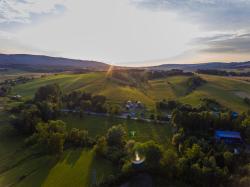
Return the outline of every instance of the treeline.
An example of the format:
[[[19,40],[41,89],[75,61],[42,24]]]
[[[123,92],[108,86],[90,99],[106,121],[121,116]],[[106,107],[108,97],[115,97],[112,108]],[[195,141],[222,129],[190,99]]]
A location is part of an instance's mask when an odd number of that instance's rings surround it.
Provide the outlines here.
[[[84,112],[90,112],[105,113],[116,114],[120,113],[121,109],[118,105],[111,105],[106,103],[106,97],[99,95],[94,95],[87,93],[78,91],[74,91],[68,94],[63,95],[61,90],[58,84],[52,84],[40,87],[35,94],[34,98],[23,103],[13,108],[9,111],[13,114],[12,119],[12,123],[17,129],[21,131],[25,134],[32,134],[35,130],[35,125],[42,121],[46,122],[56,119],[64,110],[68,112],[78,112],[81,118]]]
[[[236,146],[241,149],[240,154],[233,154],[233,148],[235,147],[222,143],[216,142],[211,138],[215,130],[227,130],[240,131],[242,136],[246,143],[250,144],[250,113],[240,115],[238,118],[232,118],[231,112],[222,114],[217,116],[209,112],[183,112],[175,110],[172,115],[172,126],[176,129],[176,133],[173,135],[172,142],[180,156],[183,155],[181,159],[183,171],[181,178],[193,186],[249,186],[250,178],[247,173],[242,172],[243,170],[250,171],[250,169],[248,165],[250,161],[245,150],[244,152],[245,146],[243,145]],[[196,179],[202,179],[202,182]]]
[[[176,76],[180,75],[189,76],[195,75],[191,72],[185,72],[182,70],[177,69],[174,69],[166,71],[164,70],[151,70],[147,72],[147,76],[149,80],[156,79],[165,78],[171,76]]]
[[[72,110],[76,110],[81,112],[86,111],[90,111],[94,112],[105,113],[108,111],[106,103],[106,97],[101,95],[97,95],[93,96],[92,94],[79,91],[74,91],[70,93],[65,95],[62,97],[62,101],[67,108]]]
[[[17,85],[18,84],[22,84],[27,82],[33,78],[30,78],[21,76],[15,79],[8,79],[2,82],[0,82],[0,97],[4,97],[8,95],[10,92],[13,86]]]
[[[213,69],[209,69],[203,70],[205,69],[200,69],[196,71],[197,73],[202,74],[216,75],[221,76],[241,76],[245,77],[246,76],[250,76],[250,72],[241,72],[229,71],[219,70]]]
[[[214,99],[210,98],[200,98],[201,102],[199,106],[195,107],[192,107],[192,106],[188,104],[184,104],[176,100],[167,100],[163,99],[162,101],[156,102],[156,107],[158,111],[172,111],[176,109],[183,112],[195,112],[210,111],[219,112],[217,111],[224,112],[228,111],[228,109],[222,106],[219,102]]]
[[[59,86],[56,84],[50,84],[52,85],[47,85],[39,88],[35,94],[34,98],[25,102],[24,103],[12,108],[10,111],[13,115],[12,116],[12,125],[21,132],[25,134],[31,134],[35,132],[37,123],[42,122],[42,121],[47,122],[50,120],[55,119],[59,116],[61,107],[62,105],[61,99],[62,97],[62,93]]]
[[[119,84],[122,85],[127,85],[133,87],[138,87],[144,84],[148,81],[145,71],[141,69],[122,69],[118,70],[112,70],[112,72],[108,73],[107,78],[109,80],[114,81]]]
[[[188,86],[187,90],[187,94],[193,91],[199,87],[205,84],[206,82],[206,80],[205,80],[200,77],[196,75],[194,76],[193,76],[189,78],[188,77],[187,84],[187,88]]]
[[[72,96],[74,99],[78,98],[73,96],[82,96],[79,98],[85,99],[90,102],[91,100],[91,106],[98,110],[102,108],[100,103],[106,101],[101,96],[93,97],[88,94],[77,94],[73,93],[63,97],[63,95],[58,84],[51,84],[39,88],[35,94],[34,98],[16,107],[14,107],[10,110],[11,114],[11,124],[21,133],[27,136],[26,144],[38,147],[42,152],[54,154],[59,154],[63,152],[65,146],[69,145],[79,147],[88,147],[94,145],[94,140],[88,136],[88,131],[74,128],[69,131],[70,132],[66,131],[66,124],[62,121],[57,119],[61,114],[61,110],[63,105],[65,105],[63,98],[67,101],[73,101]],[[74,104],[70,107],[76,107]],[[86,98],[91,99],[87,100]]]
[[[207,187],[212,186],[248,186],[250,179],[246,171],[250,171],[248,167],[249,158],[243,152],[236,156],[230,147],[222,143],[215,143],[212,138],[214,129],[234,130],[238,130],[242,132],[242,136],[248,141],[250,140],[250,114],[245,114],[236,119],[232,119],[230,113],[219,116],[215,116],[211,113],[207,112],[182,112],[177,110],[172,114],[173,118],[171,124],[176,131],[171,140],[171,144],[163,146],[153,141],[149,141],[142,143],[127,139],[127,133],[122,126],[116,126],[109,129],[106,135],[99,138],[96,143],[95,148],[97,155],[113,161],[120,170],[116,175],[108,177],[107,180],[100,181],[99,186],[118,186],[128,181],[138,172],[138,168],[133,167],[132,159],[133,161],[136,151],[141,158],[145,160],[139,171],[149,173],[153,176],[164,179],[161,185],[166,186],[178,183],[182,186],[203,186]]]
[[[87,130],[81,130],[76,128],[72,128],[70,131],[66,131],[66,125],[63,121],[59,120],[51,120],[47,122],[40,122],[35,126],[35,130],[34,133],[25,140],[26,144],[26,145],[35,147],[43,153],[52,154],[60,154],[64,152],[65,147],[91,147],[95,144],[93,139],[89,137],[88,132]]]

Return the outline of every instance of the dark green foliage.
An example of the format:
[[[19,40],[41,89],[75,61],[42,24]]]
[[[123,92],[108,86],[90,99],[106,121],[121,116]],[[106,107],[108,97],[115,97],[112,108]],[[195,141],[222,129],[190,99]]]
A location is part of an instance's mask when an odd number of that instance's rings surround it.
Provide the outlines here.
[[[213,111],[217,111],[215,112],[222,111],[226,111],[226,110],[219,102],[214,99],[208,98],[202,98],[201,100],[202,102],[200,107],[202,110]]]
[[[4,97],[8,95],[10,93],[11,89],[12,88],[8,85],[3,85],[1,86],[0,87],[0,97]]]
[[[10,92],[13,86],[17,85],[18,84],[23,84],[29,81],[32,78],[26,78],[28,77],[19,76],[21,77],[17,77],[16,79],[8,79],[2,82],[0,82],[0,97],[4,97],[8,95]]]
[[[118,126],[114,126],[109,129],[105,137],[102,137],[98,138],[96,143],[95,148],[97,155],[102,156],[118,164],[122,164],[123,162],[122,157],[123,159],[126,155],[126,150],[125,146],[126,142],[125,140],[126,132],[124,128],[120,125],[116,125]]]
[[[68,142],[77,147],[80,147],[87,146],[91,145],[92,141],[89,137],[88,135],[88,131],[86,130],[80,130],[76,128],[72,128],[68,135],[67,139],[67,143]]]
[[[63,152],[64,144],[66,136],[66,126],[64,122],[59,120],[55,121],[50,121],[47,123],[42,123],[44,122],[39,123],[36,127],[36,131],[27,141],[28,144],[32,144],[32,143],[40,147],[43,151],[51,153],[60,154]]]
[[[163,156],[161,161],[162,169],[164,173],[168,179],[174,179],[177,175],[178,170],[177,165],[179,158],[177,152],[173,149],[169,149],[167,150],[163,153]]]
[[[170,100],[166,101],[167,100],[163,100],[161,101],[156,103],[156,106],[158,110],[164,110],[162,111],[167,110],[165,111],[172,110],[177,108],[182,104],[180,103],[179,102],[174,100]]]
[[[37,102],[36,104],[39,110],[40,110],[40,114],[41,118],[45,121],[47,121],[51,119],[55,119],[55,118],[60,115],[59,114],[60,107],[57,103],[53,103],[45,101],[41,101],[43,102]]]
[[[207,82],[200,77],[198,76],[193,76],[191,77],[187,80],[187,84],[188,88],[187,93],[189,93],[196,89],[197,88],[205,84]]]
[[[34,102],[41,102],[45,101],[53,103],[60,103],[61,99],[62,93],[58,84],[52,84],[44,86],[43,86],[39,88],[35,94],[34,100],[36,101]]]
[[[221,168],[217,167],[216,160],[213,156],[209,156],[205,154],[202,150],[202,146],[201,148],[198,144],[193,144],[189,149],[188,147],[182,156],[179,160],[177,166],[179,171],[179,175],[185,183],[191,184],[193,186],[216,186],[225,182],[227,177],[227,171]]]
[[[243,99],[246,104],[249,105],[250,105],[250,98],[246,97]]]
[[[61,99],[61,92],[59,87],[55,84],[51,85],[49,85],[42,87],[36,92],[34,100],[31,100],[24,103],[15,108],[11,109],[11,112],[18,114],[13,118],[11,122],[14,127],[23,133],[27,134],[31,134],[35,132],[36,127],[37,123],[41,121],[45,121],[47,122],[48,120],[55,119],[59,114]]]
[[[156,79],[164,78],[172,76],[176,76],[180,75],[187,76],[191,76],[194,74],[191,72],[185,72],[182,70],[177,69],[173,69],[168,71],[161,70],[163,71],[158,70],[154,70],[150,71],[147,72],[147,76],[149,80]]]
[[[245,140],[249,145],[250,143],[250,116],[247,117],[242,121],[240,125],[241,133],[245,139]]]
[[[31,134],[35,132],[36,127],[37,123],[41,121],[40,114],[40,112],[37,106],[35,105],[28,105],[27,108],[24,109],[20,111],[20,113],[17,118],[17,116],[13,116],[11,120],[11,124],[19,131],[24,134]]]
[[[163,156],[163,150],[161,146],[153,141],[150,141],[136,145],[135,150],[138,150],[139,153],[142,153],[143,156],[145,156],[145,162],[146,166],[148,169],[152,169],[156,170],[160,166],[160,162]]]
[[[123,147],[125,144],[125,138],[126,132],[124,128],[123,129],[122,125],[117,125],[119,126],[114,126],[109,129],[106,136],[108,146],[121,147]]]
[[[95,151],[98,156],[103,156],[104,158],[107,153],[107,142],[105,137],[103,136],[102,136],[98,138],[95,146]]]
[[[218,116],[213,114],[212,112],[184,112],[177,110],[175,110],[172,115],[172,124],[177,127],[183,127],[185,131],[190,132],[208,132],[214,129],[222,129],[229,130],[233,129],[236,125],[237,121],[231,119],[231,114],[229,113],[223,113]]]
[[[241,76],[245,77],[246,76],[250,76],[250,72],[241,72],[227,71],[221,70],[211,69],[207,69],[205,70],[198,70],[195,72],[202,74],[214,75],[225,76]]]
[[[83,92],[78,91],[74,91],[66,95],[64,95],[62,101],[64,102],[68,109],[79,111],[90,111],[103,113],[107,112],[106,105],[106,97],[104,96],[98,95],[92,96],[91,94]]]

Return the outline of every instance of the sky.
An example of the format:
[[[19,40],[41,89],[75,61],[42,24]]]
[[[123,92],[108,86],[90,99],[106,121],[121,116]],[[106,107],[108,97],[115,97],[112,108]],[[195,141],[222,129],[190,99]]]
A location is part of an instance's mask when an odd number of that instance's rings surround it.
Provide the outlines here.
[[[18,53],[35,54],[64,57],[69,58],[100,61],[116,65],[133,66],[145,66],[169,63],[194,63],[217,62],[245,61],[250,60],[250,0],[0,0],[0,53],[14,54]]]

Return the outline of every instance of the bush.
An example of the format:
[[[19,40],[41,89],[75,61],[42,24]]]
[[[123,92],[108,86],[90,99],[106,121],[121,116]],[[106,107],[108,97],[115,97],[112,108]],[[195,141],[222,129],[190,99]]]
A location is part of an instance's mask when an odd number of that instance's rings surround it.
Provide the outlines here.
[[[67,140],[67,141],[73,145],[78,147],[79,146],[89,146],[91,143],[91,141],[88,135],[88,131],[86,130],[80,130],[76,128],[72,128],[68,135]]]
[[[47,123],[42,123],[44,122],[39,123],[36,127],[36,131],[31,137],[27,139],[26,143],[31,144],[35,144],[41,147],[42,150],[50,153],[61,154],[63,151],[66,134],[65,122],[58,120],[56,121],[50,121]]]
[[[117,125],[119,126],[114,126],[109,129],[106,136],[108,146],[122,147],[125,145],[125,138],[126,132],[124,128],[123,129],[122,125]]]

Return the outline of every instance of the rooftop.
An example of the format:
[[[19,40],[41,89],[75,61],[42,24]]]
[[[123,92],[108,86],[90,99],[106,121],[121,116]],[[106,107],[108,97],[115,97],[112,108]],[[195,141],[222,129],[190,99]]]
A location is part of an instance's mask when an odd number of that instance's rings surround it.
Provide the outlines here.
[[[241,139],[241,137],[240,132],[234,131],[216,131],[215,134],[216,137],[223,138],[236,138]]]

